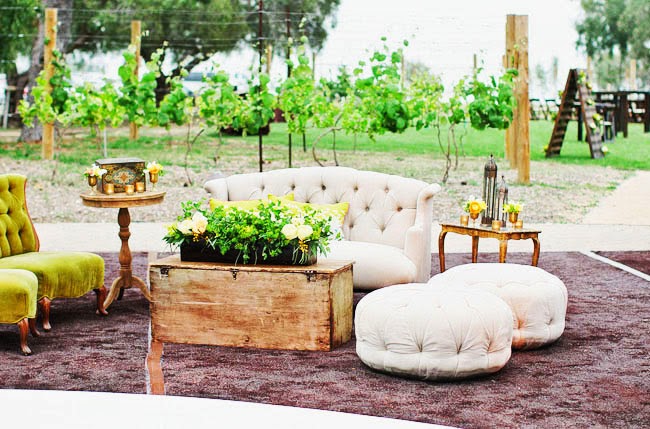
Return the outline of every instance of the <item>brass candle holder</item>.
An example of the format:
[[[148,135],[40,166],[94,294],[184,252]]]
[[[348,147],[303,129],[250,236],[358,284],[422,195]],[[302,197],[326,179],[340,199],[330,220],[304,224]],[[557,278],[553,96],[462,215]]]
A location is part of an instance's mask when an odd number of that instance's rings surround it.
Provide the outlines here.
[[[87,177],[88,183],[88,184],[91,188],[91,195],[96,195],[97,176],[92,175]]]
[[[128,185],[124,185],[125,194],[130,195],[134,194],[135,190],[135,189],[134,185],[130,185],[126,184]]]
[[[460,225],[464,226],[468,226],[469,220],[469,215],[464,214],[460,216]]]
[[[139,193],[144,192],[145,190],[145,183],[143,182],[136,182],[135,185],[135,191]]]

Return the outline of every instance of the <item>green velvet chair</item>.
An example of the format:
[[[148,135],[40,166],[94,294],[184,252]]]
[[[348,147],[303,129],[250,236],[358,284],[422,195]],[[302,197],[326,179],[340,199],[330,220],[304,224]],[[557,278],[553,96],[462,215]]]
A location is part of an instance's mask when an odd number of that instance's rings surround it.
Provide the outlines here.
[[[38,336],[39,334],[36,328],[37,295],[38,289],[38,280],[35,274],[26,270],[12,269],[0,269],[0,323],[5,324],[17,324],[19,329],[20,337],[20,347],[23,354],[28,355],[32,353],[27,344],[28,329],[34,336]]]
[[[104,286],[104,261],[100,256],[85,252],[40,252],[38,237],[28,212],[25,195],[26,185],[26,177],[19,175],[0,175],[0,269],[23,269],[33,272],[38,279],[38,289],[37,298],[43,321],[43,327],[46,331],[50,329],[50,301],[57,298],[78,298],[92,290],[96,293],[97,305],[97,313],[107,315],[104,305],[107,290]]]

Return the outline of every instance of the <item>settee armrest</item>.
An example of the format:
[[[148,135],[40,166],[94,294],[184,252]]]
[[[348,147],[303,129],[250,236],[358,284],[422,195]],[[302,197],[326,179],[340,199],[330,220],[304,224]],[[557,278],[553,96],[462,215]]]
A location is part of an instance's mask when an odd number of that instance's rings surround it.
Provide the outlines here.
[[[212,198],[223,201],[228,201],[228,187],[227,182],[225,178],[219,178],[210,180],[204,183],[204,189],[210,194]]]
[[[431,233],[433,218],[433,196],[442,189],[439,184],[431,184],[420,191],[417,202],[414,225],[408,228],[406,232],[404,250],[405,255],[414,262],[418,270],[416,282],[427,282],[430,277],[431,271]]]

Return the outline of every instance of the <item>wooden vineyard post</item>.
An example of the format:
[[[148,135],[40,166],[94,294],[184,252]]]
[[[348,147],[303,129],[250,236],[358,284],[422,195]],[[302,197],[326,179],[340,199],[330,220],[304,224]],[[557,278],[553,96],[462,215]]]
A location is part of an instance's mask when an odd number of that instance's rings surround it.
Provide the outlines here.
[[[51,93],[52,89],[50,81],[54,73],[53,56],[53,52],[56,47],[57,25],[57,9],[51,8],[47,8],[45,12],[45,34],[44,57],[44,61],[45,79],[47,83],[47,90]],[[42,158],[48,160],[54,159],[54,123],[43,123],[42,151]]]
[[[505,138],[505,153],[511,167],[518,170],[518,183],[530,183],[530,164],[529,103],[528,85],[529,77],[528,54],[528,15],[508,15],[506,23],[506,56],[504,65],[508,68],[512,68],[518,70],[518,75],[515,81],[514,95],[516,100],[516,106],[513,113],[513,122],[506,131]]]
[[[139,71],[141,44],[141,21],[135,20],[131,22],[131,43],[135,48],[135,58],[136,64],[134,72],[136,79],[139,79]],[[137,140],[138,136],[138,125],[132,122],[130,124],[130,140]]]

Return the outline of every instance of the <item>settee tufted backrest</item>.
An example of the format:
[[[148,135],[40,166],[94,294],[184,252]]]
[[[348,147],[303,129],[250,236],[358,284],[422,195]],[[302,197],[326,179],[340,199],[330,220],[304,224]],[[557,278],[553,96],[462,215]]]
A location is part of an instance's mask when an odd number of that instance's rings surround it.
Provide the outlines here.
[[[27,210],[25,197],[26,177],[19,175],[4,174],[6,175],[0,175],[0,257],[10,256],[39,250],[38,249],[38,239]]]
[[[341,202],[349,202],[349,210],[343,225],[343,232],[346,239],[389,245],[403,249],[406,230],[414,224],[419,195],[429,184],[419,180],[375,172],[358,170],[345,167],[302,167],[304,168],[281,169],[261,173],[239,174],[206,182],[205,189],[215,198],[221,200],[246,200],[266,198],[270,194],[280,196],[293,192],[296,201],[311,203],[322,203],[331,204]]]

